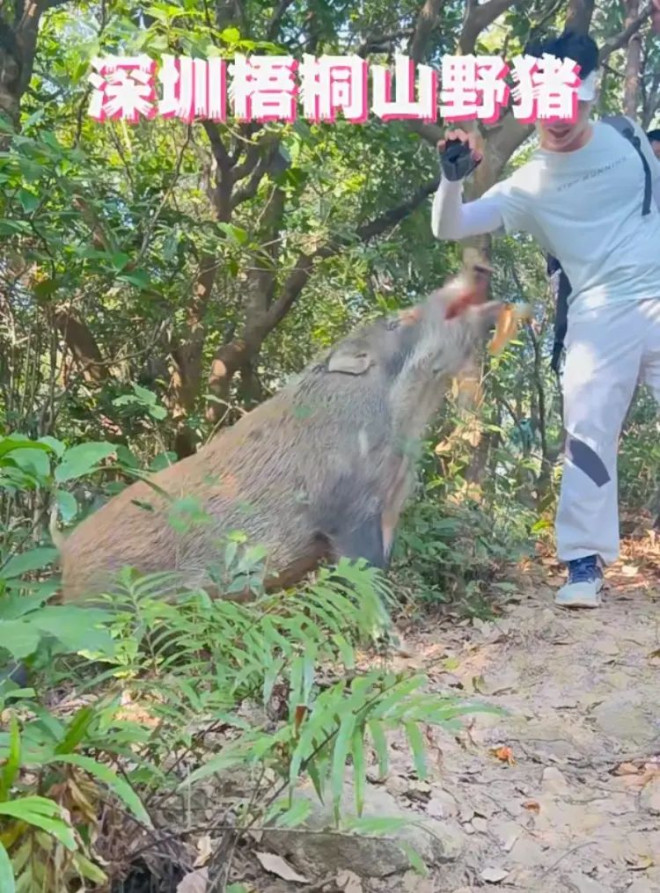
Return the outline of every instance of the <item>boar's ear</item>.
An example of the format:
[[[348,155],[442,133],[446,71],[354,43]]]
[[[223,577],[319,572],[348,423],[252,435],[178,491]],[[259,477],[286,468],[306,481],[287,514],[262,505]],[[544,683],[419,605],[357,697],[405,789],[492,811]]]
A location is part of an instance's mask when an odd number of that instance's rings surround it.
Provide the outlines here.
[[[329,373],[337,372],[355,375],[363,375],[374,363],[374,359],[368,352],[345,349],[340,349],[332,354],[328,361],[327,368]]]

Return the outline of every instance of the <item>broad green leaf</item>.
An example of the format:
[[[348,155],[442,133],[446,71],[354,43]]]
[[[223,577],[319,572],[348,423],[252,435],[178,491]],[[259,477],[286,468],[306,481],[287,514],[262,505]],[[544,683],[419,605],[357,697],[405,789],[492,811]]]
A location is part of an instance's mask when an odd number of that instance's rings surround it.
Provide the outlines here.
[[[119,252],[111,255],[111,262],[113,266],[117,271],[121,271],[131,259],[130,256],[124,253]]]
[[[224,29],[220,34],[220,38],[227,43],[234,43],[240,40],[241,36],[240,32],[237,28],[233,27],[229,27]]]
[[[123,273],[118,276],[119,281],[125,281],[135,286],[140,289],[148,289],[151,285],[151,281],[148,273],[144,270],[134,270],[129,273]]]
[[[50,547],[39,547],[14,556],[10,559],[4,567],[0,569],[0,577],[7,579],[11,579],[19,577],[28,572],[41,569],[45,567],[58,558],[58,551]]]
[[[8,799],[9,793],[20,768],[20,734],[17,718],[12,714],[10,720],[9,751],[6,761],[0,772],[0,800],[4,801]]]
[[[29,585],[30,596],[24,595],[26,599],[33,595],[38,596],[42,604],[53,596],[58,590],[60,586],[56,577],[53,576],[45,580],[37,581],[32,581],[28,584],[24,583],[18,578],[12,578],[12,580],[5,581],[7,592],[11,594],[23,593],[24,589]],[[0,581],[3,579],[0,573]]]
[[[6,850],[0,841],[0,890],[4,893],[15,893],[16,889],[14,875],[10,859]]]
[[[23,221],[7,219],[0,219],[0,235],[8,236],[18,234],[31,234],[31,227],[27,221]]]
[[[48,596],[40,592],[36,594],[24,595],[11,595],[0,597],[0,621],[5,621],[16,620],[33,611],[40,608],[47,599]]]
[[[34,211],[38,206],[40,202],[40,197],[34,193],[25,189],[20,189],[18,195],[18,199],[24,211],[27,213]]]
[[[41,444],[51,449],[59,459],[66,450],[66,445],[60,441],[48,435],[41,437],[37,443]]]
[[[18,620],[11,621],[0,621],[0,646],[8,650],[15,659],[24,659],[34,653],[38,647],[40,639],[38,629],[24,621]]]
[[[59,513],[63,520],[66,522],[73,520],[78,512],[78,505],[76,500],[71,492],[63,490],[58,490],[55,495],[56,501],[59,509]]]
[[[84,608],[72,605],[49,605],[30,616],[31,623],[45,635],[51,635],[73,652],[88,651],[100,652],[108,656],[115,654],[116,644],[109,631],[103,628],[95,628],[97,624],[107,622],[112,615],[99,609]]]
[[[228,235],[228,237],[240,244],[245,244],[248,239],[248,233],[243,229],[233,224],[222,222],[217,224],[217,227]]]
[[[0,459],[15,450],[25,450],[30,449],[39,451],[50,452],[51,448],[47,443],[43,443],[36,441],[31,441],[26,437],[11,436],[9,437],[0,438]]]
[[[11,454],[11,460],[20,468],[24,471],[36,474],[40,479],[45,480],[49,476],[51,468],[49,455],[45,452],[40,450],[34,449],[31,446],[24,449],[16,449]]]
[[[60,817],[60,808],[57,803],[47,798],[34,795],[28,795],[9,802],[0,803],[0,815],[9,816],[40,828],[58,839],[68,849],[72,851],[76,849],[76,844],[72,828]]]
[[[81,477],[95,469],[99,462],[113,454],[116,450],[113,444],[90,442],[77,445],[70,448],[65,452],[60,463],[55,470],[55,478],[58,483],[63,483],[70,480]]]
[[[145,388],[136,384],[133,384],[133,388],[137,397],[143,402],[148,405],[153,405],[156,403],[157,399],[156,395],[152,392]]]

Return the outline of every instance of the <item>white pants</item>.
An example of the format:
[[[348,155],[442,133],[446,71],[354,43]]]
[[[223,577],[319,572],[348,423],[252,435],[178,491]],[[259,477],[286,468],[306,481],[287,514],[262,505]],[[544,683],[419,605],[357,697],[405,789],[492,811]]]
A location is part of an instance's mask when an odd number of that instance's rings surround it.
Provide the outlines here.
[[[568,449],[565,453],[560,497],[556,521],[557,558],[564,562],[598,553],[606,564],[616,561],[619,554],[617,451],[620,432],[638,381],[649,385],[657,402],[660,403],[660,299],[615,305],[569,314],[563,382],[564,426],[568,441],[575,447],[574,437],[578,442],[572,458]],[[610,481],[597,483],[579,466],[581,454],[587,452],[590,447],[603,462]]]

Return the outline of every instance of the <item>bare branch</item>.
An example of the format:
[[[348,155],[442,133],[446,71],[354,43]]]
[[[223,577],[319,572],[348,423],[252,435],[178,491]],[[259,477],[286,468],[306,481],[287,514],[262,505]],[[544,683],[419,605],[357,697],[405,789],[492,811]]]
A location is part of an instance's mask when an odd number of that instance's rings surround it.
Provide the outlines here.
[[[362,58],[366,58],[370,53],[383,52],[391,48],[392,44],[396,41],[406,37],[412,37],[415,30],[411,27],[384,34],[368,36],[359,46],[356,51],[356,55]]]
[[[284,283],[280,297],[272,306],[267,316],[268,331],[272,330],[286,315],[307,282],[317,262],[333,256],[353,241],[349,238],[333,238],[310,254],[301,253],[294,268]],[[354,241],[366,242],[400,222],[412,213],[438,188],[439,180],[437,179],[419,188],[411,198],[390,209],[375,219],[357,228]]]
[[[641,41],[639,33],[634,33],[629,38],[627,44],[624,88],[623,111],[624,115],[635,120],[637,119],[637,111],[639,95],[641,60]],[[631,25],[637,20],[639,13],[639,0],[626,0],[627,22]]]
[[[610,40],[604,43],[601,49],[599,58],[601,62],[609,57],[613,52],[626,46],[632,36],[638,32],[642,26],[650,16],[652,11],[652,6],[649,2],[644,8],[636,17],[631,20],[621,32]]]
[[[367,242],[403,220],[411,214],[431,195],[436,191],[439,185],[439,179],[435,179],[419,188],[411,198],[388,210],[377,218],[359,227],[356,232],[357,239],[363,242]]]
[[[418,119],[408,119],[405,124],[410,130],[416,133],[423,138],[426,142],[435,147],[440,140],[444,139],[444,129],[440,125],[422,121]]]
[[[235,165],[232,176],[234,182],[241,180],[252,173],[257,165],[263,158],[265,154],[271,154],[273,149],[276,148],[280,141],[279,135],[273,132],[268,132],[257,142],[251,142],[247,148],[245,159],[242,163]]]
[[[642,123],[645,130],[649,128],[654,117],[660,105],[660,72],[656,72],[653,77],[650,89],[645,89],[643,108],[643,118]]]
[[[474,181],[478,194],[482,194],[497,181],[512,155],[533,132],[534,126],[530,124],[523,124],[509,111],[501,120],[501,124],[498,130],[491,132],[486,140],[484,158],[481,165],[476,169]]]
[[[255,266],[249,270],[247,280],[247,297],[245,303],[246,319],[256,319],[269,309],[272,301],[277,281],[278,258],[282,240],[281,233],[284,225],[286,204],[286,194],[283,188],[276,185],[272,189],[261,217],[260,235],[261,249],[257,256]]]
[[[259,158],[250,179],[247,184],[235,190],[231,199],[231,206],[233,210],[240,204],[254,197],[264,176],[272,170],[276,157],[279,153],[279,148],[278,143],[275,143]]]
[[[552,0],[542,15],[533,25],[530,30],[530,38],[539,33],[543,29],[547,22],[553,18],[564,4],[565,0]]]
[[[459,40],[459,47],[462,54],[469,54],[473,52],[480,33],[492,23],[516,1],[514,0],[492,0],[477,6],[477,0],[467,0],[466,15],[464,20],[463,27]]]
[[[594,10],[595,0],[570,0],[565,21],[565,28],[575,31],[580,34],[588,34],[589,29]]]
[[[409,50],[409,55],[415,63],[419,64],[426,54],[429,41],[432,32],[438,20],[440,14],[445,4],[445,0],[426,0],[419,14]]]
[[[223,174],[229,175],[232,167],[231,160],[221,137],[218,125],[209,120],[203,120],[202,125],[207,135],[216,164]]]
[[[280,0],[278,5],[267,28],[267,40],[274,41],[277,36],[282,19],[287,10],[295,0]]]

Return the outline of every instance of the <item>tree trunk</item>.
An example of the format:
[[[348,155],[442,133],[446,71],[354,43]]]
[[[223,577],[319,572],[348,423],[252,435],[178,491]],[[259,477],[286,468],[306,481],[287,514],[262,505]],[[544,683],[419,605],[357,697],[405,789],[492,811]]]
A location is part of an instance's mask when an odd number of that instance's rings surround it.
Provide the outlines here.
[[[565,28],[575,31],[581,34],[588,34],[589,29],[594,10],[595,0],[571,0],[568,7],[565,22]]]
[[[202,378],[205,333],[204,316],[210,299],[216,275],[217,263],[216,258],[208,255],[202,258],[199,271],[188,310],[186,337],[171,350],[172,367],[170,374],[170,389],[169,402],[175,428],[174,448],[179,460],[194,453],[196,449],[196,438],[187,421],[198,400]]]
[[[627,46],[624,89],[623,113],[632,119],[637,121],[637,114],[640,84],[641,56],[642,41],[639,31],[630,36]],[[626,28],[639,17],[640,0],[625,0],[626,14]]]
[[[660,34],[660,0],[652,0],[651,25],[654,34]]]

